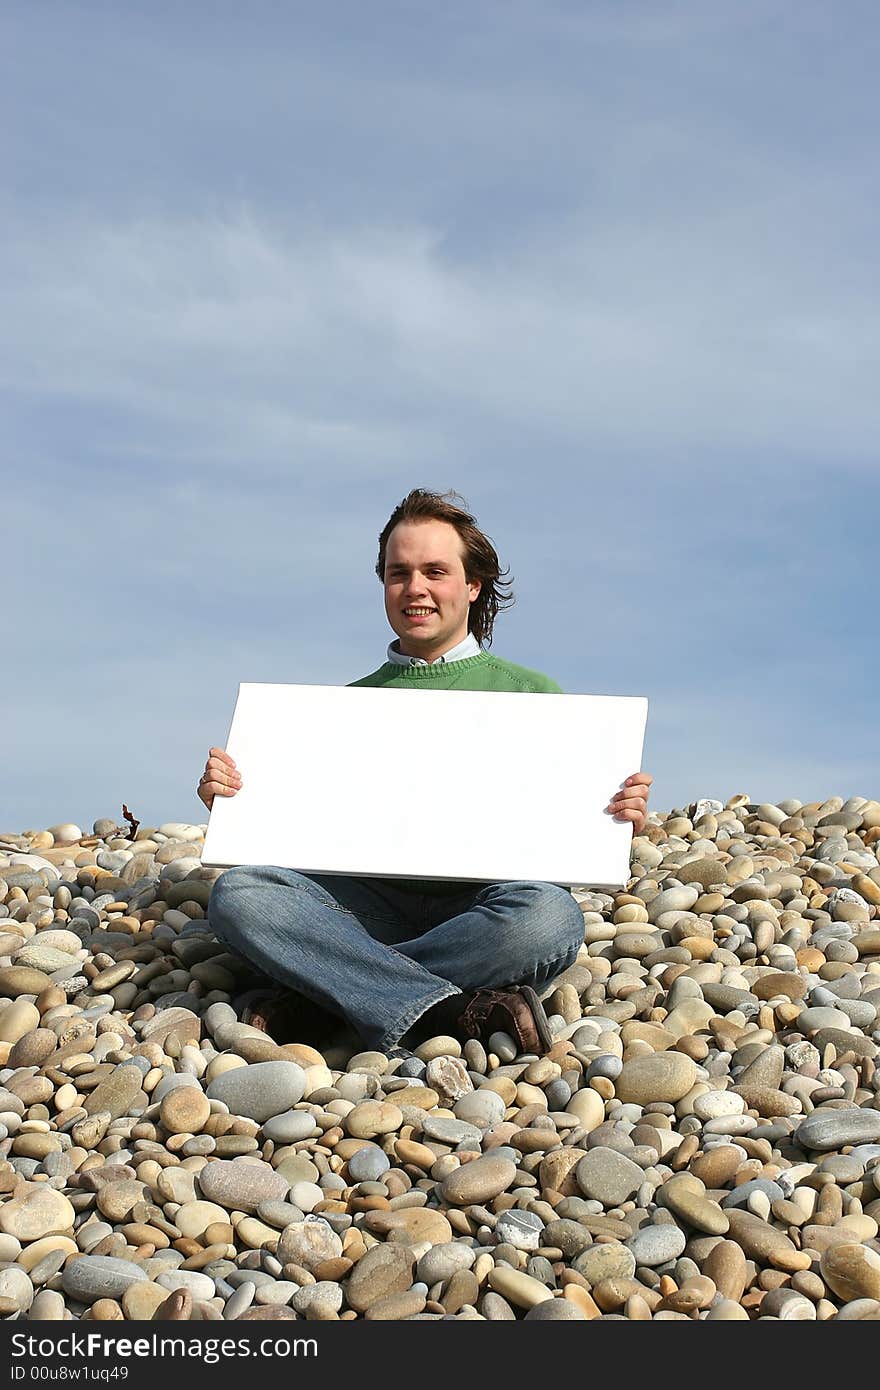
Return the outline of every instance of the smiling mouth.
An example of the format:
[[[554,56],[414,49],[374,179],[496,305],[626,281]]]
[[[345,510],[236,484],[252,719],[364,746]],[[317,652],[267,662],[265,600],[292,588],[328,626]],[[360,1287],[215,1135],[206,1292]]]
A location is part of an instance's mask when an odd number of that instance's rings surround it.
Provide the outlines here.
[[[435,609],[412,608],[403,610],[404,616],[411,619],[426,618],[433,615],[436,611]]]

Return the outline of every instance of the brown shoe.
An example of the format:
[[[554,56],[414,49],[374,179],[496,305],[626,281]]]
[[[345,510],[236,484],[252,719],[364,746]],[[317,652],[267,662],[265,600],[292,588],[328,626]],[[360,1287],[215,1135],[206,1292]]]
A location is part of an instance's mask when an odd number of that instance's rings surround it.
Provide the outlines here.
[[[337,1035],[344,1027],[344,1022],[307,997],[292,991],[277,989],[255,989],[236,999],[235,1006],[243,1022],[263,1032],[279,1045],[294,1042],[300,1042],[319,1048]]]
[[[544,1008],[532,987],[511,985],[500,989],[483,989],[464,997],[467,1001],[458,1021],[458,1027],[468,1036],[485,1042],[495,1031],[503,1031],[514,1039],[521,1053],[546,1053],[552,1047],[554,1040]]]

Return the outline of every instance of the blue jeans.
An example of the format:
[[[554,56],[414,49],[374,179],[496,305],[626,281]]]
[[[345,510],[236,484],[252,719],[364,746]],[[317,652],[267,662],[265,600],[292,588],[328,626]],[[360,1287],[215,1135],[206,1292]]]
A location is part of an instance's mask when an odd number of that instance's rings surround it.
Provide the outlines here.
[[[370,1047],[384,1052],[396,1044],[429,1007],[458,992],[525,983],[540,991],[573,963],[584,936],[583,915],[568,890],[548,883],[508,882],[469,885],[453,895],[424,895],[401,889],[393,880],[305,874],[274,866],[244,866],[229,869],[214,882],[207,917],[214,935],[270,978],[308,997],[346,1019]]]

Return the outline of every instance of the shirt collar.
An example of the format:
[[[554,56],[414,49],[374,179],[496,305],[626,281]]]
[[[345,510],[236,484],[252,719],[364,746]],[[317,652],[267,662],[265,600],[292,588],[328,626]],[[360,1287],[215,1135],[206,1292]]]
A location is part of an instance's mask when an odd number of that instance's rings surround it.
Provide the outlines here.
[[[398,649],[397,638],[387,647],[387,662],[407,667],[440,664],[447,664],[480,654],[481,650],[480,646],[473,634],[469,632],[464,640],[430,663],[422,658],[403,655]]]

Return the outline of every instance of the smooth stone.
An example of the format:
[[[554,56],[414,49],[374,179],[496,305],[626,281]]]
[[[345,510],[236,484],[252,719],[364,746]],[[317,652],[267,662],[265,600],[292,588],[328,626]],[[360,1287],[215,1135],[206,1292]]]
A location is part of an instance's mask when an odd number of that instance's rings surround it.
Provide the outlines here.
[[[706,1197],[703,1192],[695,1191],[683,1182],[677,1182],[674,1177],[660,1188],[664,1204],[688,1225],[699,1231],[712,1235],[723,1235],[729,1231],[729,1220],[717,1202]]]
[[[37,1293],[29,1310],[29,1321],[64,1321],[66,1313],[64,1299],[59,1292],[43,1288]]]
[[[516,1165],[511,1160],[491,1152],[471,1162],[462,1165],[444,1178],[440,1185],[440,1195],[446,1201],[456,1206],[464,1206],[472,1204],[482,1204],[498,1196],[510,1187],[516,1176]]]
[[[130,1283],[121,1296],[121,1305],[126,1318],[135,1321],[150,1321],[158,1308],[166,1301],[168,1294],[167,1289],[152,1281],[144,1282],[135,1282]]]
[[[475,1126],[459,1120],[426,1113],[423,1123],[423,1136],[453,1145],[464,1143],[476,1148],[480,1147],[483,1131]]]
[[[199,1239],[212,1224],[228,1222],[228,1211],[222,1206],[210,1201],[185,1200],[175,1215],[174,1222],[183,1237]]]
[[[496,1091],[481,1087],[460,1096],[452,1107],[456,1119],[483,1131],[504,1120],[506,1107],[503,1099]]]
[[[211,1113],[210,1100],[199,1087],[184,1086],[175,1088],[168,1092],[161,1101],[159,1117],[162,1125],[169,1134],[198,1134],[203,1128]]]
[[[831,1109],[819,1107],[801,1121],[793,1136],[801,1148],[822,1151],[836,1150],[846,1145],[870,1144],[880,1141],[880,1111],[860,1108]]]
[[[317,1283],[300,1288],[293,1296],[291,1300],[292,1307],[308,1320],[331,1320],[340,1312],[343,1300],[343,1291],[341,1285],[328,1281],[318,1281]]]
[[[411,1286],[414,1262],[412,1250],[407,1246],[397,1244],[393,1245],[379,1245],[369,1248],[354,1267],[345,1285],[345,1292],[348,1303],[355,1311],[364,1313],[374,1304],[395,1294],[407,1292]]]
[[[17,1313],[25,1313],[30,1308],[34,1298],[34,1287],[26,1271],[13,1265],[0,1270],[0,1304],[7,1315],[11,1311],[8,1305],[12,1303]]]
[[[654,1224],[648,1224],[640,1228],[625,1244],[633,1255],[636,1262],[636,1267],[655,1267],[676,1259],[684,1252],[687,1241],[685,1233],[675,1223],[665,1222]]]
[[[339,1258],[343,1252],[342,1241],[326,1220],[319,1216],[310,1215],[300,1222],[293,1222],[283,1230],[274,1255],[282,1265],[290,1263],[297,1264],[310,1272],[324,1261]]]
[[[106,1112],[114,1119],[130,1114],[130,1107],[141,1099],[144,1076],[136,1065],[122,1065],[115,1068],[112,1074],[87,1095],[83,1103],[87,1115],[94,1115],[100,1112]]]
[[[127,1259],[105,1256],[87,1255],[67,1263],[61,1274],[61,1281],[64,1292],[81,1303],[91,1304],[102,1298],[120,1299],[133,1282],[148,1282],[148,1276],[140,1265]]]
[[[606,1209],[616,1207],[636,1194],[644,1179],[644,1170],[632,1160],[610,1148],[598,1147],[589,1152],[576,1164],[575,1175],[578,1186],[585,1197],[601,1202]]]
[[[777,1268],[788,1271],[796,1270],[802,1267],[801,1255],[787,1235],[750,1212],[731,1207],[727,1212],[730,1224],[730,1239],[740,1245],[748,1256],[763,1264],[770,1264]]]
[[[438,1282],[443,1283],[453,1278],[458,1271],[471,1269],[476,1258],[476,1254],[473,1248],[467,1245],[451,1241],[435,1245],[420,1256],[416,1269],[418,1279],[430,1286]]]
[[[0,996],[15,998],[21,995],[32,995],[37,996],[50,987],[52,982],[46,973],[29,967],[10,965],[0,969]]]
[[[404,1243],[414,1246],[426,1244],[446,1244],[452,1239],[453,1230],[449,1220],[441,1211],[427,1207],[413,1207],[387,1211],[376,1211],[368,1214],[365,1224],[369,1230],[384,1234],[388,1243]]]
[[[403,1124],[403,1114],[399,1107],[391,1102],[367,1100],[356,1104],[343,1119],[343,1126],[347,1134],[355,1138],[371,1139],[378,1135],[397,1132]]]
[[[44,1183],[30,1187],[21,1195],[6,1201],[0,1208],[0,1231],[28,1244],[54,1233],[66,1234],[72,1229],[75,1218],[74,1207],[66,1196]]]
[[[367,1181],[377,1181],[387,1172],[391,1165],[391,1161],[387,1154],[377,1145],[371,1144],[366,1144],[361,1148],[357,1150],[348,1161],[348,1173],[351,1180],[356,1183]]]
[[[611,1240],[604,1243],[592,1245],[575,1257],[572,1267],[593,1287],[607,1279],[630,1279],[634,1276],[636,1268],[635,1258],[631,1250],[621,1242]]]
[[[526,1314],[524,1320],[587,1320],[587,1315],[571,1301],[567,1298],[552,1298],[532,1306]]]
[[[207,1098],[223,1101],[231,1114],[252,1119],[261,1124],[289,1110],[303,1098],[306,1082],[304,1069],[293,1061],[270,1061],[256,1063],[224,1073],[208,1083]]]
[[[262,1126],[263,1137],[279,1145],[291,1144],[310,1138],[319,1133],[319,1127],[315,1118],[311,1113],[304,1111],[288,1110],[264,1122]]]
[[[17,999],[0,1011],[0,1041],[15,1044],[39,1029],[40,1013],[34,1004],[27,1000]]]
[[[821,1276],[836,1295],[848,1302],[860,1299],[880,1300],[880,1253],[869,1246],[853,1243],[834,1245],[823,1252],[820,1261]]]
[[[215,1290],[214,1281],[208,1275],[195,1271],[187,1271],[181,1269],[160,1273],[156,1277],[155,1282],[165,1290],[173,1292],[180,1289],[186,1290],[195,1299],[209,1299],[214,1296]]]
[[[665,1052],[653,1055],[638,1057],[625,1061],[615,1086],[616,1097],[622,1102],[643,1105],[658,1101],[674,1103],[682,1099],[692,1088],[697,1078],[696,1064],[682,1052]]]
[[[504,1264],[497,1264],[488,1272],[488,1280],[490,1288],[516,1307],[529,1309],[552,1298],[553,1294],[543,1283],[523,1272]]]
[[[210,1202],[214,1202],[230,1211],[238,1210],[254,1214],[261,1202],[285,1199],[289,1190],[288,1182],[265,1162],[255,1161],[223,1160],[211,1160],[199,1171],[198,1180],[202,1195]]]

